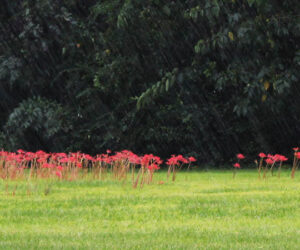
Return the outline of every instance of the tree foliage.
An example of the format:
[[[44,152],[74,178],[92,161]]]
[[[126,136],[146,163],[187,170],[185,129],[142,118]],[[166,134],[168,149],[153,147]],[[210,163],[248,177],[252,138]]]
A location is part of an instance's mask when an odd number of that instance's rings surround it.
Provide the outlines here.
[[[9,150],[24,147],[29,150],[39,147],[49,150],[79,150],[95,153],[108,148],[116,149],[129,148],[141,153],[150,151],[164,156],[173,153],[197,153],[202,162],[227,160],[238,151],[252,153],[260,149],[282,151],[298,143],[295,136],[299,132],[299,91],[298,87],[300,59],[299,38],[299,3],[295,0],[280,1],[268,0],[209,0],[175,1],[157,0],[143,1],[133,0],[75,1],[25,0],[11,1],[5,0],[0,11],[0,124],[1,128],[0,143]]]

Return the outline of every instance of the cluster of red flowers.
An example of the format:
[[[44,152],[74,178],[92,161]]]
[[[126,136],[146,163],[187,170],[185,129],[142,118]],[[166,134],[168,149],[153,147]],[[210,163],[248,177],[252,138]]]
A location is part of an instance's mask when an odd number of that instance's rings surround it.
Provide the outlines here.
[[[236,156],[238,160],[238,163],[237,161],[234,165],[233,163],[234,168],[241,168],[239,161],[245,158],[245,156],[244,155],[240,153],[241,154],[237,154]]]
[[[266,155],[265,153],[259,153],[258,156],[262,159],[266,158],[265,161],[266,163],[270,165],[276,162],[283,162],[289,160],[283,155],[277,154],[273,155],[269,154]],[[245,159],[245,156],[242,154],[237,154],[237,159],[240,160]],[[238,162],[232,165],[235,167],[236,168],[240,168],[240,164]],[[295,154],[298,159],[300,159],[300,152],[296,153]]]
[[[278,176],[280,179],[280,173],[283,162],[285,162],[289,159],[286,156],[278,154],[274,154],[274,155],[270,154],[266,154],[262,152],[258,154],[258,155],[260,159],[259,164],[257,160],[255,160],[255,164],[256,163],[258,167],[259,179],[261,176],[261,171],[264,170],[263,177],[264,178],[266,178],[269,167],[269,165],[273,176],[273,170],[276,165],[277,162],[278,164]],[[294,178],[296,170],[297,170],[300,164],[300,154],[299,149],[300,148],[296,147],[292,149],[296,152],[294,152],[294,161],[293,161],[291,177]],[[245,158],[246,157],[242,154],[237,154],[236,156],[238,160],[238,162],[234,163],[233,166],[235,168],[239,168],[241,167],[239,161]],[[234,171],[234,177],[236,172],[237,171]],[[264,168],[264,164],[265,162],[265,166]]]
[[[172,179],[174,182],[176,177],[176,172],[178,171],[178,167],[179,169],[181,168],[183,164],[189,164],[188,166],[188,170],[192,162],[194,162],[197,160],[193,157],[184,158],[182,155],[172,155],[168,160],[166,163],[169,167],[168,170],[168,175],[167,173],[168,179],[172,171],[173,174]]]
[[[299,149],[300,148],[296,147],[292,149],[295,151],[294,155],[297,160],[299,160],[300,158],[300,153],[299,151],[298,153]]]
[[[277,162],[283,162],[288,160],[288,158],[287,158],[283,155],[277,154],[273,155],[269,154],[267,155],[263,153],[261,153],[260,152],[259,157],[262,159],[266,158],[265,161],[267,164],[271,165]]]
[[[166,164],[170,166],[171,165],[176,165],[178,166],[182,164],[188,164],[192,162],[194,162],[197,160],[193,157],[184,158],[182,155],[172,155],[171,158],[168,159],[166,163]]]
[[[151,180],[152,178],[153,172],[159,169],[163,162],[160,157],[150,154],[139,156],[129,150],[125,150],[112,154],[111,150],[107,150],[105,154],[99,154],[95,156],[78,152],[72,153],[47,153],[40,150],[36,152],[27,152],[21,149],[15,152],[0,151],[0,174],[2,178],[15,178],[23,174],[25,169],[30,169],[30,176],[49,177],[55,175],[60,178],[64,178],[71,174],[73,176],[77,174],[80,169],[86,170],[91,169],[91,170],[96,169],[98,174],[104,172],[109,168],[114,171],[116,178],[123,178],[125,175],[123,168],[128,172],[130,168],[138,166],[144,170],[151,172]],[[185,158],[181,155],[175,156],[173,155],[167,162],[168,165],[172,164],[189,163],[196,161],[194,157]]]

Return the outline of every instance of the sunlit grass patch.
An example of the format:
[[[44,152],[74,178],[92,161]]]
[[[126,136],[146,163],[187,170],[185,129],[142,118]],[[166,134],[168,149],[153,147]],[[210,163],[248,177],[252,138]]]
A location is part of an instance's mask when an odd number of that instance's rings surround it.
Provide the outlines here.
[[[103,181],[90,179],[70,181],[51,180],[11,181],[0,180],[0,249],[34,249],[38,248],[49,249],[192,249],[297,249],[300,243],[300,181],[296,178],[291,180],[289,172],[283,171],[281,179],[269,176],[266,180],[257,178],[257,171],[243,170],[232,180],[232,171],[182,172],[177,174],[176,182],[167,181],[167,176],[165,171],[157,173],[151,185],[133,190],[130,182],[122,185],[109,179]],[[32,187],[32,192],[28,196],[27,191],[28,184]],[[45,187],[51,186],[49,193],[45,194]],[[18,186],[13,195],[14,187],[17,182]],[[165,183],[159,185],[159,180]]]

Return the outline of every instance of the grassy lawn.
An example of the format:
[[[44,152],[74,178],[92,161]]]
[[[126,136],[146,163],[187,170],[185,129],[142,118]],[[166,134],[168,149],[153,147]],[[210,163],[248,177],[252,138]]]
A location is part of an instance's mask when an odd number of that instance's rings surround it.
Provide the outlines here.
[[[71,182],[57,181],[10,182],[0,181],[0,249],[7,249],[192,249],[300,249],[300,178],[299,174],[293,181],[289,177],[289,172],[283,172],[280,180],[276,177],[270,177],[266,180],[257,180],[257,173],[253,171],[241,170],[233,181],[231,171],[220,171],[179,173],[175,183],[154,184],[140,189],[132,189],[130,184],[122,184],[111,181],[104,182],[83,180]],[[165,181],[165,171],[155,174],[155,183],[161,180]],[[31,194],[26,194],[29,189]]]

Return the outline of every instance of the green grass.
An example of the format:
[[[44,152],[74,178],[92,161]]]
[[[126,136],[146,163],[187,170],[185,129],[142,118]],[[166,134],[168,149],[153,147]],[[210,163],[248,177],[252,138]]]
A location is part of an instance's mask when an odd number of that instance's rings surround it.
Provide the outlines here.
[[[166,183],[162,185],[153,184],[142,189],[132,189],[129,184],[122,184],[109,181],[104,182],[83,180],[72,182],[47,181],[21,182],[11,182],[0,181],[0,249],[7,249],[300,249],[300,178],[299,174],[293,181],[289,177],[289,172],[283,172],[280,180],[276,177],[269,177],[266,181],[257,179],[256,171],[240,170],[233,181],[231,171],[219,171],[179,173],[175,183]],[[155,181],[165,180],[165,171],[155,175]],[[31,195],[26,194],[30,185]]]

